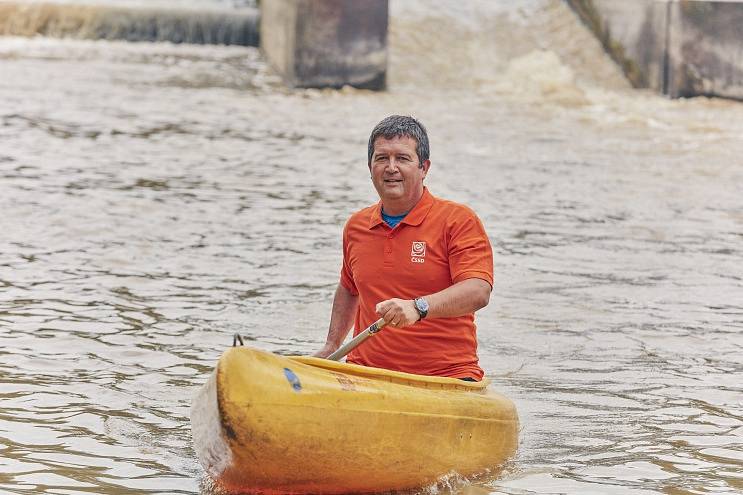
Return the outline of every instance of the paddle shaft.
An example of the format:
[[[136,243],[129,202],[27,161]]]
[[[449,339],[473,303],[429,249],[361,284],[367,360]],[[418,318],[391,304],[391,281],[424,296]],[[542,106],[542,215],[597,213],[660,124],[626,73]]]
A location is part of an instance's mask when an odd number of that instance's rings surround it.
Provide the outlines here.
[[[385,319],[380,318],[351,340],[326,358],[330,360],[338,361],[366,340],[381,330],[386,324]]]

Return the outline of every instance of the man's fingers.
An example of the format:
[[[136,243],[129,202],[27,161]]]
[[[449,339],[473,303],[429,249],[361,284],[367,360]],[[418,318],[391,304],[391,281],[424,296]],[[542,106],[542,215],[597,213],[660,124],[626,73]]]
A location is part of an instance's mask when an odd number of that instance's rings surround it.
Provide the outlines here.
[[[393,326],[406,326],[415,322],[411,320],[410,316],[406,315],[404,303],[406,301],[399,299],[391,299],[380,302],[376,306],[376,312],[381,317],[389,324]]]
[[[376,305],[376,312],[381,316],[382,316],[389,311],[389,301],[382,301]]]
[[[393,311],[388,311],[383,317],[387,323],[392,324],[393,326],[400,322],[397,314]]]
[[[387,300],[381,302],[376,305],[376,311],[381,317],[394,311],[397,307],[394,300]]]

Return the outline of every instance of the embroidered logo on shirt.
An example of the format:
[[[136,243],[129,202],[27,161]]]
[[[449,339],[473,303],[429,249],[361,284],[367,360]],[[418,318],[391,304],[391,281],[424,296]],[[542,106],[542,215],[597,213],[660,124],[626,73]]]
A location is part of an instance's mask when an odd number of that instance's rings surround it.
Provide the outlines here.
[[[413,241],[412,245],[411,256],[411,261],[417,263],[423,263],[426,251],[426,243],[423,241]]]

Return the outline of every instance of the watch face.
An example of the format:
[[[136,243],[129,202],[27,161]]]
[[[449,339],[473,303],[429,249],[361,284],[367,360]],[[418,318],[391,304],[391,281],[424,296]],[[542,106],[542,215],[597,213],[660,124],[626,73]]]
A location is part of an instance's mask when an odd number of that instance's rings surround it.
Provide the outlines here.
[[[421,298],[415,300],[415,304],[417,308],[420,312],[427,313],[429,306],[426,300]]]

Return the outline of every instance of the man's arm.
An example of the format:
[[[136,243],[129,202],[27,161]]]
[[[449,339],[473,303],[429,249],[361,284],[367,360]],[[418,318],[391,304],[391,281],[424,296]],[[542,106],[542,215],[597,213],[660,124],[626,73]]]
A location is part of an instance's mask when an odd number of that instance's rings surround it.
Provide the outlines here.
[[[492,288],[487,281],[477,278],[470,278],[461,281],[443,290],[433,294],[423,296],[429,304],[429,310],[426,318],[456,317],[475,312],[488,304]],[[419,315],[412,300],[407,300],[394,298],[378,303],[375,311],[390,324],[396,327],[403,327],[411,325],[419,320]]]
[[[331,354],[340,347],[352,327],[354,318],[359,302],[359,296],[353,294],[341,284],[338,284],[334,298],[331,313],[331,318],[328,333],[324,347],[313,356],[325,358]]]

